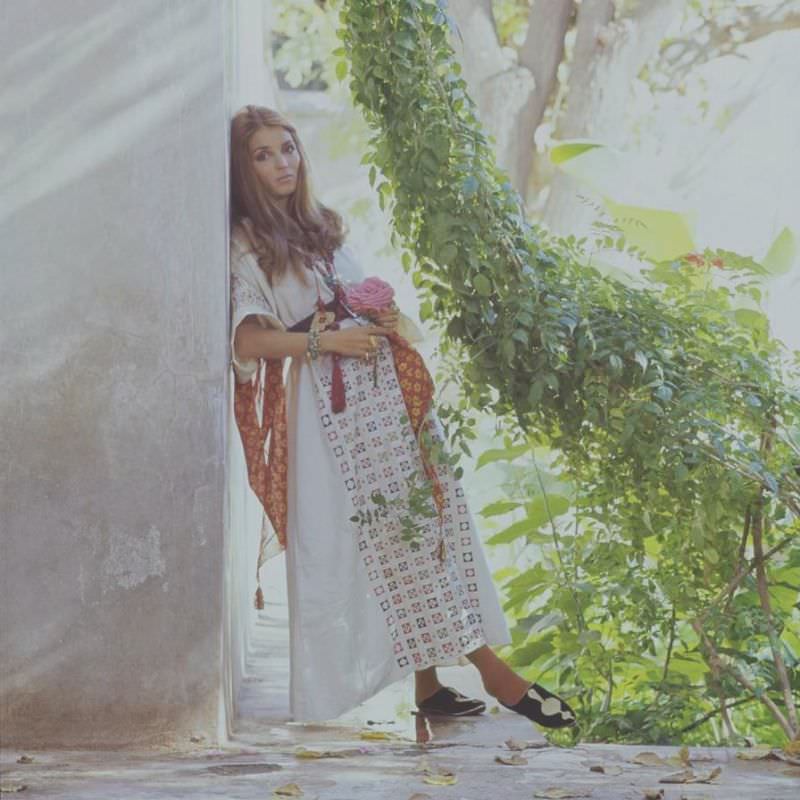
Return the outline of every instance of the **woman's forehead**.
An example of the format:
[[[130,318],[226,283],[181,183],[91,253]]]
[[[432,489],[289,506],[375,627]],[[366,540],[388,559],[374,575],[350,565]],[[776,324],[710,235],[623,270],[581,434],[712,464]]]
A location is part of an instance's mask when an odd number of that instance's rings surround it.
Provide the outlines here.
[[[274,126],[260,128],[254,132],[250,139],[249,146],[250,151],[253,152],[261,148],[266,147],[273,149],[281,147],[285,141],[292,141],[292,137],[290,132],[282,127]]]

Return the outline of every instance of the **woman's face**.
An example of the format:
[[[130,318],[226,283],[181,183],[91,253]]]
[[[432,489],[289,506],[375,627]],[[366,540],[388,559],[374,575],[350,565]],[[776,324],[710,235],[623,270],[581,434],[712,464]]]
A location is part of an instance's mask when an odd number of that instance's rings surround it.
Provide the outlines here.
[[[300,156],[289,131],[281,127],[271,126],[258,129],[250,138],[249,149],[252,166],[256,174],[269,193],[278,200],[285,199],[294,192],[297,185],[297,176],[300,166]]]

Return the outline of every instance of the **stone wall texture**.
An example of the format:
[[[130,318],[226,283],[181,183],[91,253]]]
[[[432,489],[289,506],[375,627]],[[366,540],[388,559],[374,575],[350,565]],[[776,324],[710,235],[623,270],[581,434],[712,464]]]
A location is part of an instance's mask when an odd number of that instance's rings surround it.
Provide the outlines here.
[[[225,7],[217,0],[28,0],[0,5],[0,252],[0,732],[4,746],[109,746],[171,743],[198,731],[211,738],[219,724],[223,667],[222,628],[225,543],[225,476],[228,362]]]

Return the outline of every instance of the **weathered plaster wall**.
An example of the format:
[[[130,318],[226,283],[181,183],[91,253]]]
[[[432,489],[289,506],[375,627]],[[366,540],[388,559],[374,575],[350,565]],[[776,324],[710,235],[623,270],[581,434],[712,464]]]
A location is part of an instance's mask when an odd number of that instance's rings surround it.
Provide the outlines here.
[[[27,0],[0,5],[0,249],[0,677],[0,727],[4,746],[95,746],[184,740],[195,730],[213,738],[219,719],[221,671],[227,349],[226,109],[223,5],[216,0]]]
[[[234,720],[239,712],[238,701],[239,689],[247,676],[246,666],[252,650],[252,637],[259,618],[253,604],[256,583],[256,567],[263,514],[260,503],[249,487],[245,460],[233,410],[233,370],[228,373],[226,535],[224,560],[223,675],[221,698],[220,741],[233,737]],[[275,105],[276,97],[271,74],[264,62],[270,7],[264,0],[229,0],[227,7],[226,63],[228,119],[244,104]],[[264,585],[265,595],[271,594],[274,588]]]

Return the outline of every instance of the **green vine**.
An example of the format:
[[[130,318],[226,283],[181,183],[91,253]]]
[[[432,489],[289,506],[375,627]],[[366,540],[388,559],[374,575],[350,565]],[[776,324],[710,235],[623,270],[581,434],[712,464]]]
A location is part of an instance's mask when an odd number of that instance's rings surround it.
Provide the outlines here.
[[[522,459],[538,445],[554,449],[561,473],[581,491],[568,548],[549,506],[545,506],[565,585],[540,592],[543,575],[518,576],[506,586],[520,610],[536,608],[537,596],[566,611],[548,642],[552,648],[572,635],[575,651],[570,670],[585,659],[600,675],[578,687],[585,714],[609,720],[616,655],[607,648],[609,615],[639,613],[636,637],[622,637],[620,647],[658,650],[651,631],[659,627],[668,638],[667,667],[656,670],[654,703],[660,702],[679,639],[714,672],[708,683],[726,698],[746,689],[764,705],[787,737],[799,735],[793,697],[800,687],[784,662],[800,656],[786,653],[776,612],[764,598],[769,577],[762,568],[768,557],[775,572],[800,568],[796,547],[800,509],[800,402],[792,386],[799,378],[761,312],[736,306],[742,296],[757,301],[760,264],[722,249],[648,267],[652,290],[638,290],[602,274],[592,264],[587,240],[554,237],[527,220],[516,193],[497,166],[449,43],[446,3],[429,0],[347,0],[341,10],[340,77],[349,69],[351,94],[374,132],[365,159],[382,208],[392,209],[394,243],[407,248],[402,260],[422,298],[422,315],[441,330],[443,361],[461,391],[461,403],[441,411],[451,443],[468,453],[475,409],[498,416]],[[609,591],[610,610],[593,607],[590,588],[604,583],[596,563],[624,543],[624,561],[613,561],[616,581],[649,581],[635,604]],[[764,643],[770,691],[780,693],[783,710],[747,676],[750,662],[729,644],[749,635]],[[515,632],[515,640],[544,670],[568,663],[548,660],[531,625]],[[538,526],[520,523],[506,539],[537,543]],[[762,592],[743,612],[742,587],[757,576]],[[710,273],[719,261],[725,268],[730,283],[715,283]]]

